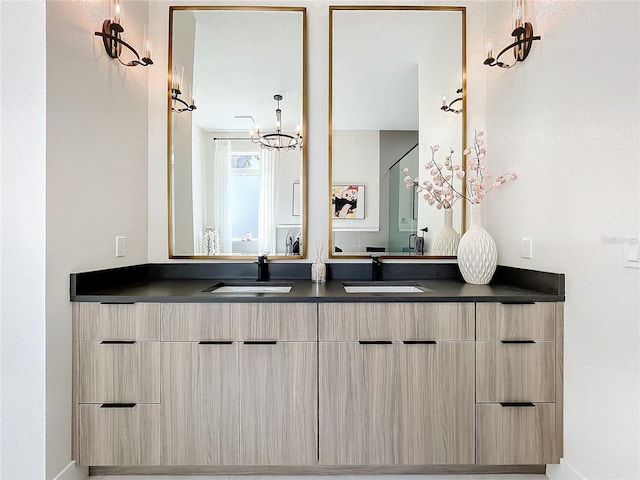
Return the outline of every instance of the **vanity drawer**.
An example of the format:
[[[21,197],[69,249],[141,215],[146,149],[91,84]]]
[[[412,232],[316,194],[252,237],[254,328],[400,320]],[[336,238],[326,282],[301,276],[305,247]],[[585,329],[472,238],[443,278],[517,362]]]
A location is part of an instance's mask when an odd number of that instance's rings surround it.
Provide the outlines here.
[[[476,402],[498,402],[502,401],[515,402],[522,401],[555,402],[555,354],[556,342],[547,341],[528,343],[506,343],[494,341],[481,341],[476,344]]]
[[[160,405],[153,404],[117,405],[83,404],[79,406],[79,465],[109,466],[160,465]]]
[[[474,303],[325,303],[319,305],[319,341],[369,341],[382,340],[409,341],[432,340],[474,340]]]
[[[317,341],[316,303],[271,303],[267,304],[249,303],[220,303],[218,304],[162,304],[162,341],[262,341],[266,340],[289,341]]]
[[[119,304],[85,303],[73,303],[73,313],[77,320],[79,340],[124,340],[147,341],[160,340],[160,305],[151,303]]]
[[[98,403],[111,402],[124,403],[128,402],[139,403],[160,403],[160,343],[154,342],[119,343],[87,342],[79,342],[79,385],[78,402],[83,403]]]
[[[478,303],[476,309],[477,326],[476,331],[478,340],[517,340],[521,339],[544,340],[555,340],[555,312],[556,304],[551,302],[542,303],[524,304]]]
[[[498,404],[490,404],[476,405],[476,463],[486,465],[513,465],[558,463],[559,459],[555,453],[555,411],[556,405],[552,403],[545,403],[513,405]]]

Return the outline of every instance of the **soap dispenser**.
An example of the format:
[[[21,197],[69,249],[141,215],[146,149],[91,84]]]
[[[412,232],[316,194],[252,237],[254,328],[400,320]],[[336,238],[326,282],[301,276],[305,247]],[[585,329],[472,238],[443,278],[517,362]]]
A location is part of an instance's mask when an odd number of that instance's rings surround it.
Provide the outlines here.
[[[291,236],[292,235],[288,235],[285,244],[285,255],[292,255],[293,251],[293,240]]]

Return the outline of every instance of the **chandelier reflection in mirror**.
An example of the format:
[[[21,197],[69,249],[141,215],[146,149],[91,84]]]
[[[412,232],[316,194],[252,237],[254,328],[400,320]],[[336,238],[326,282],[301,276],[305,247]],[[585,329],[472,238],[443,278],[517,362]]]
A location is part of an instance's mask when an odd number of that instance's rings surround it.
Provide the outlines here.
[[[184,74],[184,66],[179,64],[178,64],[173,68],[171,82],[171,86],[172,112],[180,113],[192,111],[196,109],[195,102],[195,95],[192,89],[191,94],[186,98],[190,97],[190,103],[187,102],[179,97],[182,93],[181,89],[182,89]]]
[[[153,39],[153,35],[149,25],[145,25],[144,30],[143,53],[142,59],[134,48],[122,39],[122,35],[124,31],[122,24],[123,12],[120,0],[111,0],[111,18],[104,20],[101,32],[95,32],[95,36],[102,37],[104,47],[108,56],[113,59],[117,59],[121,64],[128,67],[141,66],[147,66],[153,64],[151,57]],[[121,61],[122,48],[123,46],[129,50],[136,58],[127,62]]]
[[[501,50],[495,58],[493,56],[493,43],[491,38],[486,39],[486,45],[487,57],[484,62],[485,65],[492,67],[497,66],[503,68],[510,68],[526,59],[531,49],[533,42],[542,38],[533,34],[533,25],[525,20],[525,13],[526,7],[525,0],[514,0],[513,10],[514,28],[510,36],[515,37],[515,41]],[[513,53],[515,61],[510,64],[501,61],[500,57],[505,53],[513,48]]]
[[[253,143],[260,144],[261,148],[272,150],[276,149],[285,151],[294,150],[303,146],[303,139],[300,126],[297,127],[295,135],[288,134],[282,132],[282,112],[279,104],[284,96],[277,94],[273,97],[276,102],[276,128],[274,133],[265,133],[261,131],[260,126],[251,115],[239,115],[234,118],[247,118],[252,120],[254,128],[250,132],[250,137]]]

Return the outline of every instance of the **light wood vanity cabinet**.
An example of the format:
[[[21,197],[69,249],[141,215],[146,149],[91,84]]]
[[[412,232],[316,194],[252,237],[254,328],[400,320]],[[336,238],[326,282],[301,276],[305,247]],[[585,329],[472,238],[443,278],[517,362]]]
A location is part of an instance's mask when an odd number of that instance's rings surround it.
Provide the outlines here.
[[[152,466],[238,469],[297,466],[318,468],[317,473],[333,468],[373,468],[438,465],[485,466],[557,464],[562,454],[562,381],[563,303],[506,304],[494,303],[373,303],[196,303],[120,304],[74,303],[74,353],[75,457],[80,465],[125,467]]]
[[[315,304],[166,304],[162,304],[163,376],[162,389],[163,465],[311,465],[317,463],[317,327]]]
[[[319,304],[319,364],[320,464],[332,465],[474,464],[474,377],[474,308],[474,304],[376,303],[348,304]]]
[[[476,360],[476,424],[477,464],[502,465],[558,463],[561,455],[562,433],[562,305],[552,303],[514,304],[478,303],[476,313],[477,337]]]
[[[75,350],[76,360],[76,385],[75,391],[78,428],[75,448],[78,462],[83,465],[158,465],[160,461],[160,314],[159,304],[118,304],[74,303],[73,310],[78,345]]]

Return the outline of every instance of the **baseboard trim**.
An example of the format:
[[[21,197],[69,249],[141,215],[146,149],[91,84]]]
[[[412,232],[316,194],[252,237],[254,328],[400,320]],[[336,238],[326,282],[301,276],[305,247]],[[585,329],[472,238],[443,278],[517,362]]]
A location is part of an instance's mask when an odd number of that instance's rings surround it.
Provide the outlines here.
[[[559,464],[548,465],[546,471],[547,477],[551,480],[587,480],[587,477],[578,472],[574,467],[562,458]]]
[[[323,466],[315,465],[313,466],[156,466],[134,467],[111,467],[107,466],[95,467],[90,467],[90,476],[111,475],[330,475],[361,474],[545,474],[545,465],[499,465],[495,466],[477,465],[412,465],[380,466]]]
[[[71,461],[51,480],[86,480],[89,476],[89,468],[81,466],[77,466],[75,461]]]

